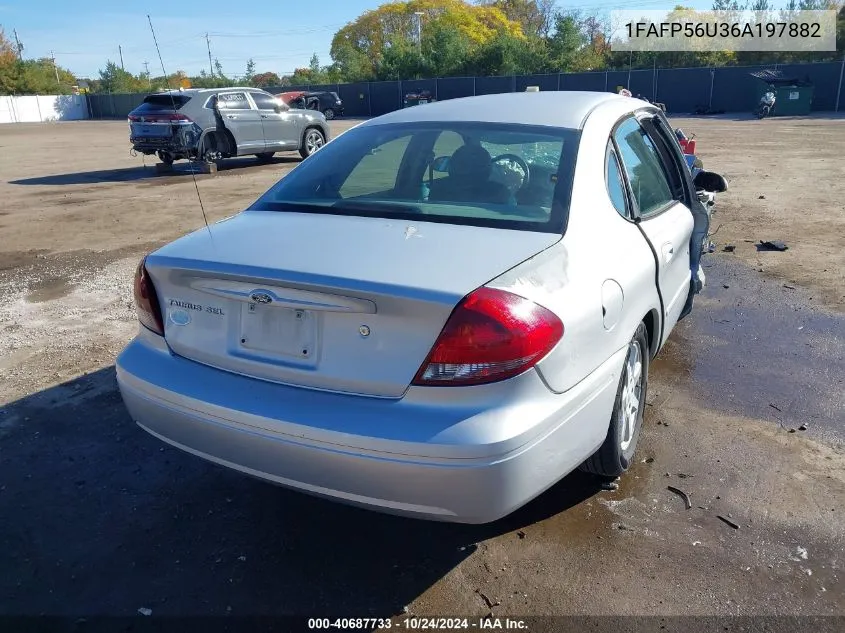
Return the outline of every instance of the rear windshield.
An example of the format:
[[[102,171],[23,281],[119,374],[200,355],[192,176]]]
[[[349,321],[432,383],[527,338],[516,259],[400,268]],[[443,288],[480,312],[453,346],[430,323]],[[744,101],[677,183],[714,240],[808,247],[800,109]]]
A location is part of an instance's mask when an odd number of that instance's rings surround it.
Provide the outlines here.
[[[179,110],[192,98],[188,96],[184,95],[157,94],[146,96],[143,103],[137,110],[149,112],[164,110]]]
[[[579,134],[573,130],[523,125],[456,122],[389,124],[354,128],[340,135],[282,179],[253,205],[252,209],[324,213],[430,221],[559,233],[563,231]]]

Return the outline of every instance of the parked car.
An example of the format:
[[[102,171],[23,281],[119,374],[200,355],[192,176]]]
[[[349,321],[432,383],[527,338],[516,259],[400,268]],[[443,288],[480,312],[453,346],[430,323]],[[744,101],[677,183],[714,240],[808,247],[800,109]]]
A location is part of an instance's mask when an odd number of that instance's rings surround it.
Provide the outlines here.
[[[483,523],[508,515],[579,467],[607,478],[621,475],[633,464],[647,396],[649,364],[668,339],[691,293],[691,241],[696,188],[665,114],[646,102],[605,93],[550,92],[501,94],[450,100],[398,111],[358,124],[294,169],[240,214],[181,238],[145,256],[137,268],[134,291],[140,330],[116,360],[118,384],[131,417],[150,434],[198,457],[299,491],[386,512],[445,521]]]
[[[344,108],[342,100],[336,92],[320,91],[313,92],[309,91],[292,91],[277,94],[283,101],[292,107],[321,111],[326,119],[330,120],[344,115]]]
[[[147,155],[156,154],[162,162],[170,164],[179,159],[213,160],[242,155],[254,155],[263,160],[269,160],[276,152],[298,150],[304,159],[322,147],[330,139],[328,123],[320,113],[294,109],[272,95],[260,89],[235,87],[222,89],[184,89],[157,93],[147,96],[142,104],[129,114],[130,141],[135,150]]]

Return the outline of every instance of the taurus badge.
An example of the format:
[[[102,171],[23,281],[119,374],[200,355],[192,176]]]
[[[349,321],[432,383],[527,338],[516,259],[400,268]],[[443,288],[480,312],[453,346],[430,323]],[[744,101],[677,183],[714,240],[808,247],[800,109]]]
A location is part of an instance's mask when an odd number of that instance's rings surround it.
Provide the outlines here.
[[[272,302],[273,298],[269,294],[262,292],[256,292],[249,295],[252,302],[266,304]]]

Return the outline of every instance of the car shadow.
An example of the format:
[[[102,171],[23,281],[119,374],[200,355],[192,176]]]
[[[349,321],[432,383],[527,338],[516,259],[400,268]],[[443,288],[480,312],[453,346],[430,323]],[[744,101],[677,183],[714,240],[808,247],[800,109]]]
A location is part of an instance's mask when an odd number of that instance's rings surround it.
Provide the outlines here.
[[[580,473],[571,475],[523,509],[498,522],[481,526],[457,525],[393,517],[317,499],[244,476],[169,447],[145,433],[130,420],[117,389],[112,366],[17,400],[0,410],[0,516],[5,517],[0,532],[0,613],[67,615],[134,615],[143,606],[158,615],[322,615],[386,617],[395,615],[473,553],[481,541],[525,527],[576,506],[599,491],[597,481]]]
[[[7,182],[14,185],[36,185],[59,186],[113,182],[130,182],[151,179],[165,179],[179,177],[191,177],[192,173],[200,175],[198,167],[189,162],[181,161],[173,164],[171,170],[162,172],[156,171],[155,162],[147,165],[124,168],[71,173],[13,180]],[[275,157],[267,161],[259,161],[254,157],[241,157],[222,160],[217,166],[218,174],[237,171],[248,168],[266,168],[274,166],[295,164],[301,162],[301,158],[297,155],[286,155]]]

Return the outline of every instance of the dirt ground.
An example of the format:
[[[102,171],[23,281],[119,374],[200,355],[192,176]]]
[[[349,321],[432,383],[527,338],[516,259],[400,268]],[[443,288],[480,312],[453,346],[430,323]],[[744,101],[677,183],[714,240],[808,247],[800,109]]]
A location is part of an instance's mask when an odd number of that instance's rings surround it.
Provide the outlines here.
[[[515,515],[489,526],[467,527],[399,519],[319,501],[237,475],[171,449],[137,429],[124,410],[114,380],[113,359],[137,329],[131,295],[133,269],[143,253],[204,224],[190,174],[156,175],[149,160],[130,156],[125,122],[0,125],[0,518],[0,614],[106,615],[136,616],[140,607],[158,615],[265,615],[294,614],[387,617],[409,614],[444,615],[845,615],[845,239],[845,118],[748,120],[721,118],[672,119],[696,139],[706,167],[727,175],[731,189],[719,197],[714,221],[716,252],[705,257],[708,287],[654,364],[639,461],[615,491],[600,490],[590,478],[575,473]],[[279,156],[267,166],[246,158],[230,161],[219,173],[196,178],[209,222],[237,213],[298,162],[297,157]],[[755,245],[761,238],[787,241],[787,252],[759,252]],[[690,510],[666,485],[682,488],[693,500]],[[788,621],[767,630],[795,630]],[[350,123],[332,122],[335,133]]]

